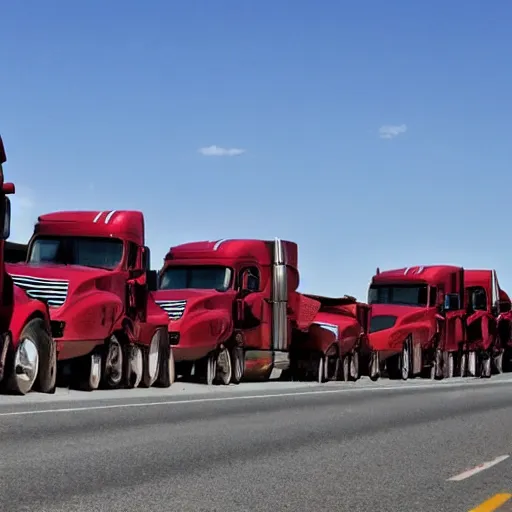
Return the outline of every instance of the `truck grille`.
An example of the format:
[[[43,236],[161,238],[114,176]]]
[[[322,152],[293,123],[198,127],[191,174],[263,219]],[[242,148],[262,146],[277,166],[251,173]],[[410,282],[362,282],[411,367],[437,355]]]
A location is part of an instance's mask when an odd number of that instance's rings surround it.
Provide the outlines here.
[[[156,302],[163,310],[167,312],[169,319],[173,320],[177,320],[181,318],[184,312],[186,306],[187,300],[167,300],[158,301],[158,300],[154,302]]]
[[[43,300],[47,302],[49,306],[55,307],[59,307],[63,305],[67,297],[69,281],[65,280],[56,279],[38,278],[11,274],[14,284],[23,289],[31,298]]]

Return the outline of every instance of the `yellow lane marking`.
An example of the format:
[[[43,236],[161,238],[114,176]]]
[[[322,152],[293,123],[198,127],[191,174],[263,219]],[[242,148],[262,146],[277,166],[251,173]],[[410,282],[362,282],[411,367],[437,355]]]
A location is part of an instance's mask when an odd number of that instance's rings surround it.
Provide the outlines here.
[[[504,504],[512,498],[512,494],[504,493],[500,493],[502,494],[497,494],[493,496],[473,509],[468,512],[492,512],[498,509],[502,505]]]

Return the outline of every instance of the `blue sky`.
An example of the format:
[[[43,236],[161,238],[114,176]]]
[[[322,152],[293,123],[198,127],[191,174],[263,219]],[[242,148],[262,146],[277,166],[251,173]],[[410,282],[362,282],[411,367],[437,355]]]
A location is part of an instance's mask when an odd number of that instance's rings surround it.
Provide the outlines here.
[[[153,263],[158,266],[168,246],[191,240],[234,237],[285,238],[299,242],[302,290],[336,296],[348,293],[364,298],[374,269],[438,263],[497,268],[502,286],[512,292],[512,244],[509,232],[512,149],[510,126],[512,115],[512,6],[509,2],[413,2],[409,0],[324,2],[280,0],[153,0],[148,2],[111,0],[26,0],[1,4],[0,57],[3,78],[0,90],[0,129],[8,151],[7,177],[16,183],[12,241],[27,241],[39,213],[64,209],[141,209],[146,215],[148,243],[153,250]],[[236,156],[202,155],[198,149],[212,147],[245,150]],[[379,129],[390,126],[384,139]]]

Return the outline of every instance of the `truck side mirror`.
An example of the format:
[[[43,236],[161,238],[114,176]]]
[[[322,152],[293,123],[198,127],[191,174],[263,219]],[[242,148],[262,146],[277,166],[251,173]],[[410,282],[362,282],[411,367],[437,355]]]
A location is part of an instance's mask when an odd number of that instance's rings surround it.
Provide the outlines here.
[[[8,239],[10,235],[11,219],[11,203],[8,197],[4,195],[3,201],[0,200],[0,218],[4,218],[1,235],[0,239],[4,240]]]
[[[250,270],[245,270],[242,275],[241,280],[241,292],[245,294],[257,291],[258,287],[258,278],[251,273]]]
[[[244,271],[242,275],[241,284],[241,291],[249,291],[249,287],[250,283],[249,282],[250,276],[248,271]]]
[[[147,270],[146,273],[146,281],[148,288],[150,292],[155,291],[157,291],[158,287],[158,275],[157,271],[153,270]]]
[[[512,308],[512,304],[508,301],[503,300],[499,300],[498,302],[497,300],[498,312],[499,313],[505,313],[510,312]]]
[[[448,293],[450,294],[445,294],[444,301],[444,311],[455,311],[460,309],[460,298],[459,294],[455,293]]]
[[[142,254],[142,267],[146,270],[150,270],[150,251],[149,247],[145,246],[144,246]]]

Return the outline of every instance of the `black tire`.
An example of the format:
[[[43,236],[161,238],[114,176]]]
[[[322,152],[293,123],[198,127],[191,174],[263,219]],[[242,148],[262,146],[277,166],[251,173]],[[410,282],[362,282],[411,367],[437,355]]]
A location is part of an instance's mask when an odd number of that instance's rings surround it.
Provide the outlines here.
[[[209,386],[213,385],[215,381],[217,373],[217,356],[216,352],[212,352],[207,356],[200,360],[196,362],[196,375],[199,381]]]
[[[160,373],[160,367],[162,364],[161,353],[162,341],[161,343],[162,332],[158,331],[153,337],[149,346],[142,347],[143,361],[143,374],[141,382],[141,387],[148,388],[154,385],[157,380]],[[156,371],[155,368],[151,369],[151,355],[152,347],[156,352],[157,356]],[[165,337],[167,340],[167,329],[165,332]],[[152,344],[157,343],[156,347]],[[152,375],[153,371],[154,370],[154,375]]]
[[[6,363],[7,373],[5,380],[7,392],[15,394],[23,395],[29,392],[33,389],[45,393],[54,393],[56,386],[57,367],[56,354],[56,346],[54,341],[46,329],[45,321],[39,318],[36,318],[29,321],[24,327],[21,333],[19,342],[24,339],[28,339],[33,342],[37,350],[38,366],[37,373],[31,385],[21,385],[16,376],[16,368],[14,368],[16,352],[19,345],[17,345],[15,351],[12,346],[8,352]]]
[[[72,369],[70,387],[78,390],[90,392],[96,390],[100,387],[102,370],[103,350],[98,346],[94,351],[87,355],[80,358],[72,363]],[[99,377],[94,371],[95,377],[93,374],[93,365],[99,374]]]
[[[123,382],[123,378],[125,366],[124,361],[124,353],[123,348],[119,340],[114,336],[112,336],[105,345],[104,350],[104,354],[102,360],[102,368],[101,387],[105,389],[117,389]],[[114,359],[116,368],[112,369],[107,366],[111,357]]]
[[[378,352],[372,351],[369,358],[368,363],[368,374],[371,381],[375,382],[379,380],[381,375],[380,366],[380,356]],[[371,371],[375,369],[375,365],[377,367],[376,371]]]
[[[349,376],[349,380],[353,382],[357,381],[360,377],[361,374],[360,369],[360,359],[359,352],[357,349],[352,353],[350,355]]]
[[[57,351],[55,342],[46,328],[45,322],[41,319],[36,319],[27,324],[24,330],[30,327],[32,329],[31,323],[39,334],[38,337],[39,347],[39,371],[34,386],[34,390],[48,394],[54,394],[56,390],[57,374]]]
[[[142,350],[138,345],[126,344],[123,348],[123,387],[130,389],[138,388],[142,379],[143,366],[142,357]],[[139,358],[139,362],[140,366],[139,373],[135,372],[132,366],[132,360]]]
[[[160,388],[170,388],[175,381],[176,370],[172,348],[168,342],[166,337],[165,340],[161,342],[160,355],[159,373],[154,385]]]
[[[215,382],[219,384],[225,385],[229,385],[232,381],[233,369],[230,351],[225,347],[223,347],[218,351],[216,356],[215,375]]]

